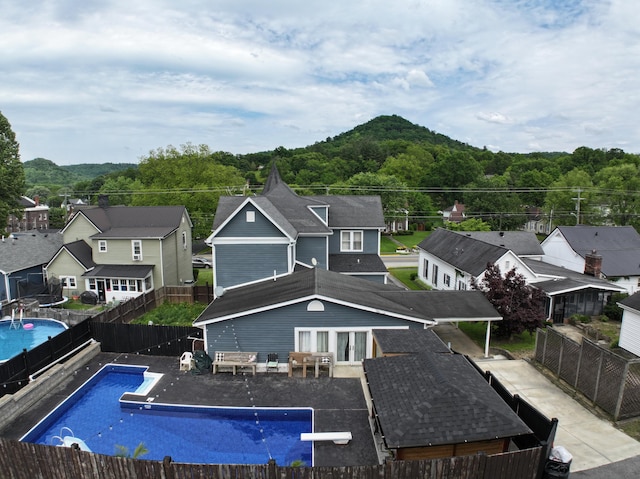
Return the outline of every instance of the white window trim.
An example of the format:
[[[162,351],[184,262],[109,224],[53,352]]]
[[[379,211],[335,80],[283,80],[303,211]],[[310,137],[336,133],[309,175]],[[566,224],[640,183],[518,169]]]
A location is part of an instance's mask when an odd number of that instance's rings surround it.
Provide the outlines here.
[[[98,251],[101,253],[106,253],[108,250],[107,244],[107,240],[99,240],[98,243]]]
[[[364,230],[342,230],[340,233],[340,252],[362,252],[364,247]],[[354,248],[354,237],[356,233],[360,233],[360,248],[358,249]],[[349,247],[344,249],[343,245],[344,241],[345,241],[342,236],[346,234],[349,235]]]
[[[132,253],[132,260],[135,261],[140,261],[143,259],[142,248],[142,241],[140,240],[133,240],[131,241]],[[136,253],[136,245],[139,245],[139,253]]]
[[[251,223],[255,222],[256,218],[255,211],[253,210],[247,210],[246,213],[246,221],[247,223]]]
[[[77,284],[76,277],[74,276],[60,276],[59,278],[63,289],[75,289],[77,288]]]

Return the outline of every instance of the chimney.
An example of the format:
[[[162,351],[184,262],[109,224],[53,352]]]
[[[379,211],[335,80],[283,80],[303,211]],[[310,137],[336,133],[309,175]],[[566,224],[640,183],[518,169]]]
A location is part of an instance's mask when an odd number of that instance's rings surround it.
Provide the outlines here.
[[[108,208],[109,206],[109,197],[110,196],[102,194],[104,195],[99,195],[98,200],[98,206],[101,208]]]
[[[39,200],[39,196],[37,195],[35,196],[34,197],[35,206],[39,206],[40,204]]]
[[[602,260],[602,256],[597,254],[595,248],[592,252],[585,255],[585,265],[584,274],[598,278],[601,278]]]

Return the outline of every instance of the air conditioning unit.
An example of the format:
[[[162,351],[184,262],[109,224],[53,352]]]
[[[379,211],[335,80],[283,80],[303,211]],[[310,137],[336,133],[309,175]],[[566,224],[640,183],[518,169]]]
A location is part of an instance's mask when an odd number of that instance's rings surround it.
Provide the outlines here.
[[[133,261],[141,261],[142,259],[142,255],[140,254],[133,254]]]

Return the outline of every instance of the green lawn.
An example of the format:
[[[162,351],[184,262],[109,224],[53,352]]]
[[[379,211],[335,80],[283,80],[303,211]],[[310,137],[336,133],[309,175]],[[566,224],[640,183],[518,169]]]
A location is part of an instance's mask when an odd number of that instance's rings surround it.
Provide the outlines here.
[[[530,335],[527,331],[515,336],[511,340],[507,339],[498,338],[492,335],[491,340],[491,346],[497,348],[502,349],[514,353],[530,353],[534,351],[535,345],[535,334]],[[458,322],[459,328],[477,344],[483,349],[486,332],[486,322]]]
[[[408,289],[413,290],[428,290],[429,288],[423,283],[421,281],[412,279],[417,273],[417,267],[405,267],[403,268],[389,268],[390,275],[392,275],[404,284]]]
[[[201,268],[196,270],[198,273],[198,277],[196,283],[197,286],[213,285],[213,269],[207,269]]]
[[[149,321],[152,321],[154,325],[179,326],[191,326],[193,322],[204,310],[207,305],[202,303],[196,303],[192,304],[186,303],[175,304],[165,303],[131,322],[135,324],[148,324]]]

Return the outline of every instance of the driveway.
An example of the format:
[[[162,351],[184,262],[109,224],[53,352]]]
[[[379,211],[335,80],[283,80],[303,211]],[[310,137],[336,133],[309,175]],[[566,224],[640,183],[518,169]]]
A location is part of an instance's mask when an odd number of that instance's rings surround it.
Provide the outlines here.
[[[640,443],[617,429],[608,421],[599,418],[555,385],[526,360],[485,359],[475,359],[476,363],[485,371],[489,371],[513,394],[517,394],[534,406],[549,418],[557,418],[559,422],[554,445],[563,445],[573,456],[571,472],[595,468],[638,456],[640,456]],[[603,477],[619,477],[614,475],[604,475]],[[600,477],[600,476],[585,475],[584,477]],[[631,463],[638,463],[632,459]]]

